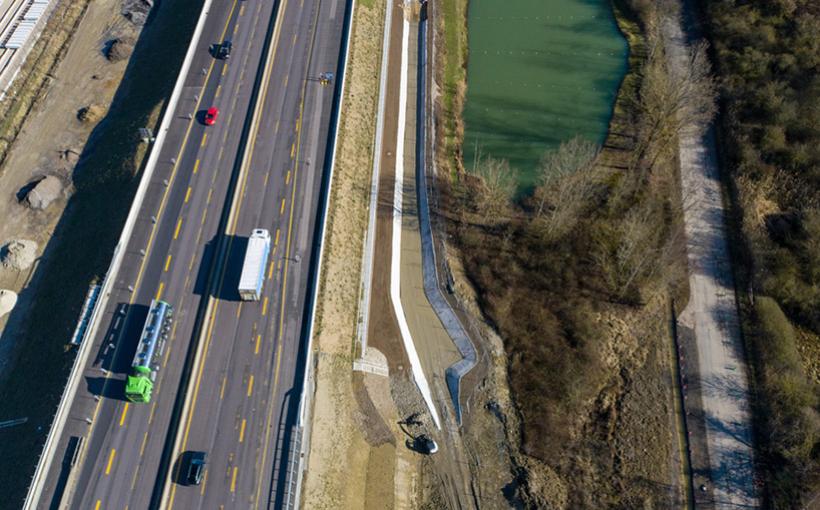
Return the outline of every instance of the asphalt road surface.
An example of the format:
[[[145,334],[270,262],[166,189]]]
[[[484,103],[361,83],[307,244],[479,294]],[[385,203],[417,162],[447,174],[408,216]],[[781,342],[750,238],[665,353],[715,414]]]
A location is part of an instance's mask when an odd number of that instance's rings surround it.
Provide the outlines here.
[[[172,487],[171,505],[179,508],[266,507],[281,499],[289,433],[282,433],[295,423],[299,396],[292,389],[301,382],[301,367],[296,366],[303,323],[305,291],[333,89],[318,82],[320,72],[336,69],[345,5],[343,0],[283,0],[278,4],[257,0],[217,0],[212,4],[200,44],[108,305],[101,319],[103,323],[84,372],[85,382],[72,403],[69,420],[58,445],[40,507],[69,503],[70,508],[148,508],[163,482],[157,477],[169,437],[171,420],[197,318],[212,271],[220,275],[212,321],[207,321],[208,332],[202,370],[197,372],[190,416],[183,416],[184,448],[209,452],[205,483],[198,487]],[[150,404],[132,404],[124,400],[124,384],[150,300],[159,297],[175,306],[175,321]],[[269,228],[276,244],[260,303],[239,303],[236,286],[247,237],[253,228]],[[240,174],[242,136],[250,115],[249,107],[266,40],[273,33],[270,79],[260,95],[261,121],[247,141],[251,164]],[[213,266],[223,216],[230,207],[235,185],[241,187],[224,272]],[[208,46],[227,37],[233,40],[233,54],[228,62],[213,60]],[[200,114],[211,105],[221,109],[215,126],[205,127]],[[78,437],[84,443],[72,468],[69,461]],[[273,32],[273,10],[278,9],[279,30]]]

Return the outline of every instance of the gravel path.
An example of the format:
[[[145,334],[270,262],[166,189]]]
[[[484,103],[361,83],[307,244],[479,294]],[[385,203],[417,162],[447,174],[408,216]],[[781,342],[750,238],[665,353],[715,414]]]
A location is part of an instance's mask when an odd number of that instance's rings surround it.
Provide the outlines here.
[[[698,385],[702,398],[702,417],[705,423],[708,464],[695,478],[697,502],[717,508],[751,508],[759,505],[754,484],[752,436],[747,376],[726,235],[720,182],[713,129],[704,131],[693,127],[681,135],[679,148],[689,266],[690,299],[679,319],[680,326],[694,332],[698,356],[698,380],[692,382]],[[671,73],[679,73],[686,65],[688,40],[679,21],[671,16],[662,26]]]

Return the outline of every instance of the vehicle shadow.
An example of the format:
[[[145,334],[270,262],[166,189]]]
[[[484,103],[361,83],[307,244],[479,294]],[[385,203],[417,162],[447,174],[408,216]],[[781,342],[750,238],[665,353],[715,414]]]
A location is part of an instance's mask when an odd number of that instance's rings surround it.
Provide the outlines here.
[[[201,296],[209,295],[224,301],[240,301],[238,286],[249,238],[244,236],[227,236],[228,253],[223,264],[218,264],[222,268],[216,267],[216,289],[207,289],[209,282],[214,260],[218,238],[215,237],[207,243],[194,286],[194,294]]]
[[[120,378],[98,377],[87,377],[84,379],[86,380],[87,390],[90,394],[108,399],[125,401],[125,380]]]

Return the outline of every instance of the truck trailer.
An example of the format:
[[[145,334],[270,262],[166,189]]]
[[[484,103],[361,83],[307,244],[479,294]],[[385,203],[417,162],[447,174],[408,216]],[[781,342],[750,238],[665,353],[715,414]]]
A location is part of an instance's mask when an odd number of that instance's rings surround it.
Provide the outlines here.
[[[150,403],[162,355],[171,330],[174,311],[172,306],[164,301],[152,300],[146,320],[143,327],[138,347],[132,362],[132,369],[126,380],[125,395],[129,401],[137,403]]]
[[[264,229],[254,229],[250,237],[244,259],[243,265],[238,288],[240,298],[244,301],[258,301],[260,298],[265,275],[265,270],[267,263],[270,250],[270,235],[268,231]]]

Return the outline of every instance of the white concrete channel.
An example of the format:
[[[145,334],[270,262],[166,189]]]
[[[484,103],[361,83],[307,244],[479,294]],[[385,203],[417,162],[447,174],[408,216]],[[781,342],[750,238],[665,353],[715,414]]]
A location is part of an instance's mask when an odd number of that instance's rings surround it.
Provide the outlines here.
[[[94,338],[100,325],[100,318],[109,298],[120,267],[121,263],[154,171],[179,100],[209,13],[212,0],[205,0],[181,68],[164,113],[157,136],[148,159],[124,227],[117,245],[114,250],[114,256],[105,277],[99,299],[91,316],[89,325],[74,362],[70,375],[32,480],[24,505],[24,510],[32,510],[38,507],[44,484],[54,458],[54,450],[62,434],[74,398],[82,378],[83,369],[90,355],[92,343],[88,340]]]

